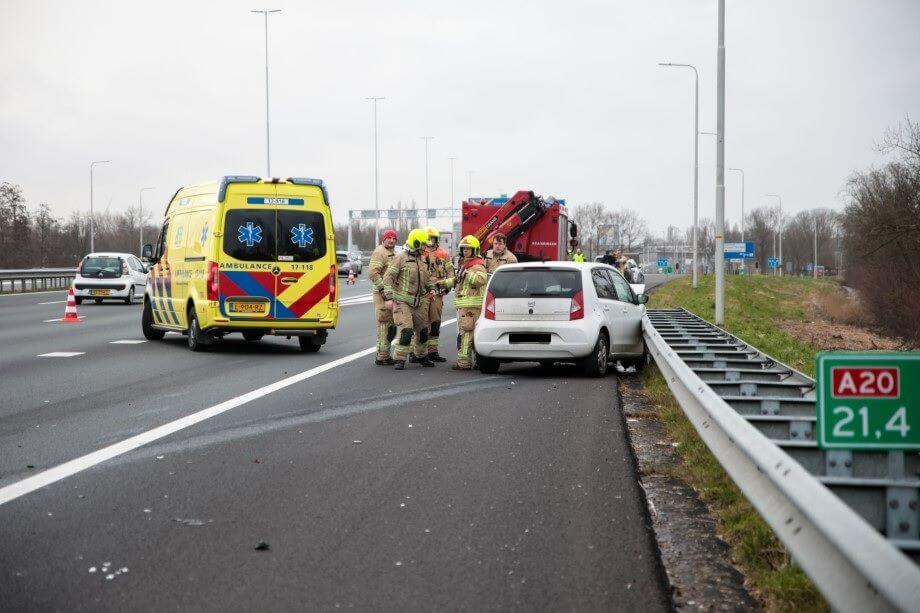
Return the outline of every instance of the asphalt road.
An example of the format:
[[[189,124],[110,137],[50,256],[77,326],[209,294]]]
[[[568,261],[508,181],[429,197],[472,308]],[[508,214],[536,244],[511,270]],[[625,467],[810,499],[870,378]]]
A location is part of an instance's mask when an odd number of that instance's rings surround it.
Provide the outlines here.
[[[355,286],[344,286],[340,325],[319,354],[302,354],[294,341],[269,338],[255,344],[231,337],[209,353],[187,351],[182,336],[170,334],[162,342],[115,343],[140,340],[140,306],[83,304],[80,325],[46,321],[63,313],[64,292],[0,297],[0,489],[18,492],[0,507],[0,596],[3,610],[246,609],[366,608],[385,609],[580,609],[661,610],[670,606],[616,395],[617,377],[586,381],[571,367],[504,366],[498,376],[414,367],[402,373],[374,366],[371,352],[374,332],[368,285],[364,278]],[[64,478],[34,490],[28,481],[67,461]],[[455,325],[447,325],[441,352],[454,359]],[[123,454],[104,451],[125,440],[134,442]],[[199,422],[180,429],[175,421],[192,416]],[[51,352],[77,352],[73,357],[37,357]]]

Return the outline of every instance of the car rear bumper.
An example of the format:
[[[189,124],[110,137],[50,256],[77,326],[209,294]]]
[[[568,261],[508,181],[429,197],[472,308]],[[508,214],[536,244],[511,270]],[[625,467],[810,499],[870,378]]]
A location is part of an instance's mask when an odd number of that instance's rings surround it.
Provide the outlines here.
[[[132,284],[130,280],[112,279],[107,280],[93,281],[82,280],[76,281],[72,284],[75,297],[86,298],[127,298]],[[93,294],[93,290],[99,290],[108,291],[108,294],[102,295]]]
[[[550,321],[544,322],[529,322],[495,321],[479,319],[474,336],[475,351],[482,356],[496,359],[528,361],[551,359],[578,359],[590,354],[596,342],[597,332],[580,325],[571,325],[567,322]],[[549,343],[511,343],[513,334],[535,334],[548,334]]]

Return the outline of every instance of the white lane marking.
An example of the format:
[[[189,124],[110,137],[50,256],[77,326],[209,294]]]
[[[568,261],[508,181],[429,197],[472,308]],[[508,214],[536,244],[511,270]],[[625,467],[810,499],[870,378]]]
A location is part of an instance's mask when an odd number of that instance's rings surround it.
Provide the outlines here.
[[[146,340],[134,339],[124,339],[122,340],[111,341],[110,344],[115,344],[132,345],[141,344],[147,342]]]
[[[63,318],[55,318],[53,319],[43,320],[43,323],[58,322],[63,321]],[[83,316],[78,316],[78,320],[82,320],[86,318]]]
[[[36,303],[39,305],[46,305],[55,304],[66,303],[66,300],[60,300],[56,301],[52,301]]]
[[[59,465],[7,486],[0,488],[0,505],[4,504],[46,486],[93,467],[108,460],[165,437],[235,408],[300,382],[324,373],[376,352],[376,347],[370,347],[259,388],[187,416],[178,419]],[[442,326],[456,322],[456,317],[442,322]]]
[[[11,297],[31,295],[35,295],[53,293],[65,293],[69,290],[65,289],[60,289],[56,290],[32,291],[25,292],[7,293],[0,294],[0,298],[7,297]]]
[[[354,296],[344,297],[339,300],[339,303],[346,303],[359,300],[363,300],[372,299],[372,293],[358,295]]]
[[[343,307],[348,306],[360,304],[368,304],[373,302],[373,298],[367,298],[367,299],[351,301],[339,304]]]
[[[66,358],[73,357],[86,354],[85,352],[49,352],[51,353],[40,354],[35,357],[47,357],[51,358],[56,357],[61,357]]]

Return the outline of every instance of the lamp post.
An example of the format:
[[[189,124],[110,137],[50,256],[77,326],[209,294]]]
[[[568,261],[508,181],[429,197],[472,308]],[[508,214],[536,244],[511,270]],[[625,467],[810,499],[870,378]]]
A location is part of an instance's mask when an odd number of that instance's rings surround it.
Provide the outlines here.
[[[725,111],[725,0],[718,0],[718,36],[717,59],[717,128],[716,200],[715,239],[715,284],[714,317],[716,325],[724,325],[724,169]]]
[[[693,254],[692,277],[692,287],[697,289],[698,277],[698,261],[697,246],[698,224],[698,167],[699,133],[698,129],[699,125],[699,81],[698,72],[695,66],[688,64],[666,63],[659,63],[660,66],[669,67],[679,67],[693,69],[695,79],[694,84],[694,129],[693,133],[694,141],[694,181],[693,228]]]
[[[108,160],[102,160],[100,161],[95,161],[91,162],[90,172],[91,176],[90,187],[90,252],[94,253],[94,198],[93,194],[94,184],[94,165],[110,163]]]
[[[143,216],[143,211],[142,198],[143,192],[155,189],[155,187],[144,187],[139,190],[139,238],[140,250],[139,254],[143,252],[143,223],[144,225]]]
[[[269,72],[268,49],[268,15],[271,13],[280,13],[281,9],[274,9],[270,10],[251,10],[252,13],[264,14],[265,32],[265,88],[266,110],[266,153],[267,177],[271,179],[270,154],[270,141],[269,118]]]
[[[379,176],[378,153],[378,132],[377,109],[377,102],[386,99],[383,97],[366,97],[365,100],[372,101],[374,109],[374,168],[375,190],[375,208],[376,212],[375,225],[375,245],[380,244],[379,235]]]
[[[783,277],[783,269],[785,264],[783,260],[782,253],[783,219],[783,204],[781,196],[774,194],[768,194],[765,196],[776,198],[778,199],[780,208],[779,213],[778,228],[774,233],[774,241],[775,243],[777,233],[779,237],[779,251],[778,255],[780,264],[779,269],[779,275]],[[774,256],[776,255],[774,246]]]
[[[418,137],[425,142],[425,211],[426,224],[429,214],[429,143],[435,137],[431,136]]]

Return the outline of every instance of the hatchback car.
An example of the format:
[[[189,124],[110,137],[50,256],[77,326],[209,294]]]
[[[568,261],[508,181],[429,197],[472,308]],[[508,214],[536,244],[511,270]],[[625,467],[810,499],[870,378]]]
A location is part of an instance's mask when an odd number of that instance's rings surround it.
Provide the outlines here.
[[[338,274],[343,275],[348,275],[351,270],[355,271],[355,275],[359,275],[362,273],[363,265],[360,254],[353,253],[349,253],[346,251],[340,250],[336,252],[336,258]]]
[[[84,257],[79,266],[72,285],[76,303],[80,304],[85,299],[93,299],[98,304],[107,299],[117,299],[132,305],[136,296],[143,296],[147,281],[147,268],[138,258],[130,254],[105,252],[106,253],[92,253]]]
[[[482,312],[473,335],[478,369],[485,374],[497,372],[502,362],[537,362],[548,367],[556,362],[577,362],[588,376],[605,376],[610,361],[618,359],[624,367],[633,366],[640,370],[648,359],[642,332],[642,320],[648,295],[635,293],[622,275],[612,266],[594,263],[547,262],[506,265],[495,271],[488,284]]]

